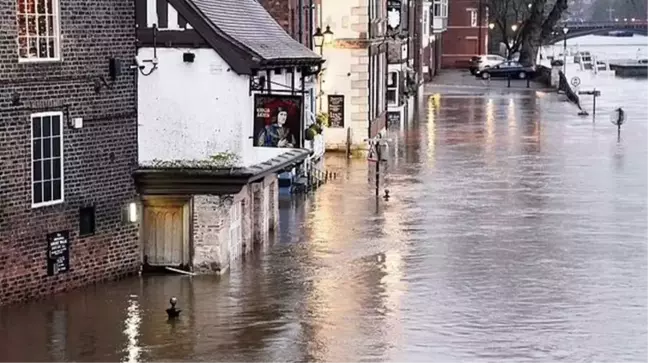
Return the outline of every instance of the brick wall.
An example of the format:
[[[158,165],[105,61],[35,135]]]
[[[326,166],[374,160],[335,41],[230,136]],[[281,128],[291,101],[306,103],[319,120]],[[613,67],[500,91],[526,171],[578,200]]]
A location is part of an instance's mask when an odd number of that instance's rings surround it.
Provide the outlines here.
[[[225,271],[229,266],[229,250],[228,246],[230,225],[229,214],[229,206],[224,202],[227,198],[211,195],[197,195],[193,197],[193,269],[197,273],[220,272]],[[233,203],[239,202],[241,198],[230,198]]]
[[[295,39],[299,41],[299,0],[260,0],[260,2],[268,12],[284,29],[288,33]],[[311,17],[310,11],[308,9],[310,5],[309,0],[304,0],[302,6],[303,6],[302,15],[302,43],[309,46],[311,40],[309,24]],[[313,31],[314,32],[317,25],[313,25]],[[315,8],[312,12],[316,12]]]
[[[0,304],[32,298],[107,279],[117,278],[138,271],[140,267],[137,226],[121,224],[122,208],[136,195],[131,173],[137,159],[137,132],[135,74],[124,65],[122,74],[113,85],[108,77],[108,58],[112,56],[131,61],[135,54],[134,6],[133,0],[60,0],[63,61],[46,63],[18,63],[16,44],[16,0],[0,0],[0,73]],[[63,111],[67,104],[71,117],[84,117],[84,127],[76,130],[64,125],[64,204],[31,209],[31,136],[30,113],[46,111]],[[70,271],[53,277],[46,276],[46,234],[69,229],[70,237]],[[92,204],[96,206],[96,233],[90,237],[79,238],[79,207]],[[103,75],[111,86],[96,93],[93,85]],[[13,94],[19,95],[23,105],[14,107],[10,101]]]
[[[479,0],[453,0],[448,2],[448,25],[447,30],[443,37],[443,44],[442,67],[446,68],[463,67],[467,67],[471,56],[480,54],[479,41],[481,40],[482,44],[481,53],[487,52],[487,38],[489,30],[487,26],[487,15],[485,9],[482,14],[481,35],[480,37],[480,27],[476,26],[471,26],[471,12],[467,9],[473,9],[477,10],[479,6]]]
[[[197,195],[193,197],[193,219],[192,223],[193,237],[193,271],[199,273],[223,273],[229,268],[231,263],[252,250],[254,245],[265,244],[268,240],[269,232],[275,230],[278,222],[278,198],[277,175],[271,175],[256,183],[247,186],[235,196]],[[241,203],[241,237],[240,245],[230,244],[231,206],[236,203]],[[268,215],[264,214],[264,203],[268,204]]]

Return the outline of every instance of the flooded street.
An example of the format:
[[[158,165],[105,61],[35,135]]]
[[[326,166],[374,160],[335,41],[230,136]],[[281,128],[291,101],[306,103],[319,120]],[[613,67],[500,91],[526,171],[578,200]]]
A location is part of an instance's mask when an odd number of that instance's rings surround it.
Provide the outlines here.
[[[0,361],[425,361],[454,362],[645,361],[647,354],[647,161],[647,81],[612,80],[601,88],[597,122],[576,116],[577,109],[553,94],[475,89],[427,89],[418,118],[412,124],[392,129],[385,185],[392,197],[387,201],[375,199],[366,160],[328,157],[328,169],[339,176],[311,196],[282,201],[279,231],[273,244],[250,256],[223,276],[151,276],[98,285],[28,304],[0,307]],[[619,142],[609,114],[622,105],[629,116]],[[181,320],[168,324],[165,312],[170,296],[178,296]]]

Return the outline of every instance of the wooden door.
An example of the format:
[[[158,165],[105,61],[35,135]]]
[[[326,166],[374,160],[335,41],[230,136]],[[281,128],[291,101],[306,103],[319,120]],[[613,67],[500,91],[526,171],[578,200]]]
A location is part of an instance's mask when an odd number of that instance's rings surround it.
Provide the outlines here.
[[[154,198],[149,197],[143,200],[143,236],[145,261],[151,266],[189,266],[189,215],[188,200],[158,197]]]

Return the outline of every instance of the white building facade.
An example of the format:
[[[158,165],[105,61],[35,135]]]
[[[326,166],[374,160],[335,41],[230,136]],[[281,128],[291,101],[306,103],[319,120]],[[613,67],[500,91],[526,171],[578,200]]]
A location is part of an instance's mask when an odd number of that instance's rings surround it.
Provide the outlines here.
[[[142,200],[143,218],[141,230],[144,264],[150,268],[173,267],[196,272],[221,272],[257,243],[262,243],[278,223],[278,173],[294,168],[308,158],[315,143],[305,134],[311,101],[307,96],[322,62],[319,56],[291,38],[255,0],[168,0],[166,6],[160,6],[158,0],[136,2],[138,33],[138,125],[139,165],[135,173],[136,184]]]
[[[330,44],[323,46],[322,55],[327,62],[321,76],[318,107],[329,115],[329,127],[325,130],[326,150],[367,149],[367,138],[372,138],[385,129],[387,109],[386,103],[387,47],[385,40],[387,33],[387,3],[383,0],[321,0],[318,23],[322,29],[328,26],[335,35],[335,40]]]

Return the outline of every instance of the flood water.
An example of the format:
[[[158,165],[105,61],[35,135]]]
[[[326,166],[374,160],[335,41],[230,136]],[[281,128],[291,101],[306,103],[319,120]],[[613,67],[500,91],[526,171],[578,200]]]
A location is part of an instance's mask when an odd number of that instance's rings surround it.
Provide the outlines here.
[[[647,352],[647,168],[646,155],[648,82],[624,81],[623,85],[611,84],[599,101],[599,120],[577,117],[575,106],[557,101],[557,95],[532,92],[429,89],[421,102],[422,113],[414,122],[391,130],[392,143],[384,183],[391,193],[389,201],[374,198],[367,161],[328,157],[328,168],[339,176],[309,197],[282,201],[279,232],[274,243],[244,260],[223,277],[149,276],[90,287],[37,302],[0,308],[0,361],[422,361],[455,362],[646,361]],[[629,116],[619,142],[608,113],[621,104]],[[180,321],[167,323],[165,311],[170,296],[177,296],[183,312]]]

